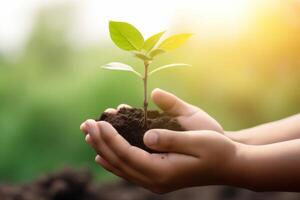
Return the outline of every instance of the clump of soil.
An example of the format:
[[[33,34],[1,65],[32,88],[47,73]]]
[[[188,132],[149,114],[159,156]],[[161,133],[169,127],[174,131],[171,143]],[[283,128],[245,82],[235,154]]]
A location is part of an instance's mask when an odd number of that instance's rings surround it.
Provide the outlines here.
[[[147,122],[147,126],[144,125],[144,113],[142,109],[134,108],[127,108],[123,107],[116,114],[108,113],[103,113],[97,121],[106,121],[110,123],[118,132],[121,135],[132,145],[143,149],[149,152],[155,152],[144,145],[143,138],[146,131],[157,128],[162,129],[167,129],[177,131],[182,131],[184,130],[179,124],[175,118],[172,118],[166,114],[155,110],[150,110],[147,112],[148,116]]]

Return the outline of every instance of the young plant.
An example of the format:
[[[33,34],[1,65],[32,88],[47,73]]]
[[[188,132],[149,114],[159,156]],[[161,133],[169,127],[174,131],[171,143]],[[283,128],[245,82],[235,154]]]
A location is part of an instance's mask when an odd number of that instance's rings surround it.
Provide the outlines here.
[[[102,68],[112,70],[130,71],[142,79],[144,87],[144,101],[143,105],[144,111],[144,126],[147,126],[147,115],[148,101],[147,88],[148,78],[155,73],[161,70],[174,67],[185,67],[190,65],[182,63],[169,64],[158,67],[153,70],[149,72],[149,67],[152,61],[158,56],[162,54],[170,51],[179,47],[186,42],[186,40],[193,34],[187,33],[183,33],[174,35],[166,39],[161,42],[159,42],[162,36],[165,32],[160,32],[152,36],[145,40],[141,33],[132,25],[126,22],[122,22],[110,21],[109,26],[110,36],[115,45],[122,49],[126,51],[132,52],[135,57],[142,60],[144,65],[144,73],[143,75],[138,72],[132,67],[126,64],[118,62],[112,62],[102,66]]]

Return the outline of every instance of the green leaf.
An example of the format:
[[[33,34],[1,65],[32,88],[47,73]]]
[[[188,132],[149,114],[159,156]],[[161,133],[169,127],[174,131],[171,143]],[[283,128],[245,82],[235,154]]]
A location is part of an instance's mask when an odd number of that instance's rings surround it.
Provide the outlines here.
[[[142,75],[136,71],[130,66],[126,64],[118,62],[113,62],[106,64],[100,68],[111,70],[127,71],[133,72],[133,73],[141,78],[142,78]]]
[[[150,51],[149,55],[152,59],[153,58],[157,56],[166,52],[165,50],[161,49],[155,49],[151,51]]]
[[[162,66],[159,67],[155,69],[149,73],[149,76],[152,75],[157,72],[168,68],[179,67],[188,67],[192,65],[181,63],[176,63],[174,64],[170,64]]]
[[[162,49],[166,51],[169,51],[177,48],[184,44],[188,38],[192,36],[192,34],[188,33],[182,33],[184,34],[180,34],[174,35],[164,40],[158,47],[160,49]]]
[[[165,32],[165,31],[158,33],[148,38],[145,42],[142,48],[143,49],[147,52],[148,52],[153,49],[153,48],[157,43],[161,37]]]
[[[143,53],[138,51],[133,51],[134,56],[144,61],[149,61],[153,59],[149,57]]]
[[[142,35],[135,27],[128,23],[122,22],[109,21],[109,29],[111,38],[114,43],[120,48],[127,51],[132,50],[139,50],[142,48],[144,43],[144,39]]]

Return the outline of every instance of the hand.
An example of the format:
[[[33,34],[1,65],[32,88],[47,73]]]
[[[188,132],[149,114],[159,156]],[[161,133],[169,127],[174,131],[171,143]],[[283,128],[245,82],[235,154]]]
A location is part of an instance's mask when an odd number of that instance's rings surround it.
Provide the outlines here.
[[[109,123],[103,121],[97,122],[93,120],[87,120],[81,127],[87,134],[86,139],[97,152],[96,162],[109,171],[123,178],[140,185],[156,193],[164,193],[185,187],[218,184],[232,184],[232,177],[236,178],[235,172],[236,160],[235,156],[239,144],[234,142],[223,135],[213,131],[194,131],[178,132],[166,130],[154,129],[147,132],[144,137],[144,142],[149,148],[170,153],[156,154],[151,154],[143,150],[131,145],[122,137],[117,132]]]
[[[192,130],[211,130],[223,133],[223,129],[219,123],[205,112],[199,108],[185,102],[174,95],[168,92],[164,91],[160,89],[154,89],[152,92],[151,97],[153,101],[158,107],[171,116],[177,119],[180,125],[187,131]],[[122,107],[131,107],[125,104],[122,104],[118,106],[117,110],[112,108],[107,109],[105,112],[116,113]]]

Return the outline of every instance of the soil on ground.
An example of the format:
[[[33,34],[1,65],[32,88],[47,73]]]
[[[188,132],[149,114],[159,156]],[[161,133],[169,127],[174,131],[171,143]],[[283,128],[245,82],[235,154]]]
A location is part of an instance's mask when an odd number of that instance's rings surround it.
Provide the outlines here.
[[[158,195],[128,182],[122,181],[116,181],[109,183],[98,183],[93,181],[91,172],[87,170],[77,170],[70,168],[65,168],[65,169],[41,177],[36,180],[20,185],[4,184],[0,184],[0,199],[3,200],[202,200],[200,199],[207,200],[300,200],[300,193],[281,193],[277,192],[271,193],[258,193],[243,189],[233,188],[235,187],[216,186],[198,187],[181,190],[162,195]]]
[[[116,113],[118,114],[106,113],[104,112],[96,121],[106,121],[110,123],[118,132],[121,135],[132,145],[143,149],[149,152],[155,152],[146,147],[143,141],[143,137],[146,131],[150,129],[157,129],[155,128],[163,129],[167,129],[177,131],[182,131],[184,130],[179,124],[176,119],[171,117],[164,113],[160,113],[159,111],[153,110],[149,110],[147,113],[148,118],[147,122],[147,126],[144,125],[144,113],[142,109],[134,108],[127,108],[123,107]]]

